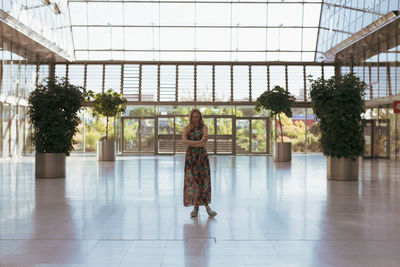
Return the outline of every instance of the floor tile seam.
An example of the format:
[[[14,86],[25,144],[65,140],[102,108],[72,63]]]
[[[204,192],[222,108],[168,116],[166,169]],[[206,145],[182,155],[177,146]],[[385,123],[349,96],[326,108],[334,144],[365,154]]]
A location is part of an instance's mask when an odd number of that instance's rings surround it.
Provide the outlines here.
[[[125,252],[123,257],[122,255],[120,262],[119,261],[118,266],[121,266],[123,262],[127,256],[129,252],[132,247],[132,244],[128,249],[127,248]]]

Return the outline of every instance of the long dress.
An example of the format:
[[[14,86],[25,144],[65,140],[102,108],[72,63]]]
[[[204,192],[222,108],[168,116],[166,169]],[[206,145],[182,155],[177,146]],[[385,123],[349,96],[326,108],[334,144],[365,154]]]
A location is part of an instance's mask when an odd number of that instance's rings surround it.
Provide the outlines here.
[[[187,149],[185,158],[184,187],[184,206],[189,206],[206,205],[211,203],[211,188],[210,169],[209,160],[206,149],[201,147],[190,147],[190,145]],[[203,135],[203,131],[202,127],[196,127],[187,134],[187,139],[191,141],[200,141]]]

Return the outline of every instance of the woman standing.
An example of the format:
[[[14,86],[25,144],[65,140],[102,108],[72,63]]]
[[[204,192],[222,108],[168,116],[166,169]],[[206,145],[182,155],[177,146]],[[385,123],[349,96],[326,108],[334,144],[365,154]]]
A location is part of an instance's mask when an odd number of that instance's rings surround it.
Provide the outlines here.
[[[189,121],[189,125],[184,128],[182,138],[183,144],[188,145],[185,158],[184,189],[184,206],[195,206],[191,213],[191,217],[198,217],[199,205],[204,205],[209,216],[213,217],[218,214],[210,208],[209,204],[211,201],[211,188],[210,169],[208,156],[205,148],[207,141],[208,133],[208,129],[203,120],[201,112],[197,109],[193,109],[190,113]]]

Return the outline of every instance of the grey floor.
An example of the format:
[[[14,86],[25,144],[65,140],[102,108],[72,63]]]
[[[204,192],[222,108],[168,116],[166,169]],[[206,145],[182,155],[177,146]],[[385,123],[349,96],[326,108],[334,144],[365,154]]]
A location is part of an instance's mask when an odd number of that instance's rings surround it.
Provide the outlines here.
[[[326,163],[323,155],[294,155],[291,163],[274,163],[271,157],[259,156],[211,156],[212,190],[212,206],[219,214],[213,219],[209,219],[204,209],[200,210],[200,218],[192,220],[189,216],[191,209],[182,206],[183,166],[183,156],[145,156],[119,157],[116,162],[99,162],[93,157],[74,156],[67,159],[67,179],[34,180],[34,163],[32,158],[0,161],[0,265],[5,266],[231,266],[400,266],[400,162],[385,160],[365,160],[360,162],[360,178],[358,182],[326,181]]]

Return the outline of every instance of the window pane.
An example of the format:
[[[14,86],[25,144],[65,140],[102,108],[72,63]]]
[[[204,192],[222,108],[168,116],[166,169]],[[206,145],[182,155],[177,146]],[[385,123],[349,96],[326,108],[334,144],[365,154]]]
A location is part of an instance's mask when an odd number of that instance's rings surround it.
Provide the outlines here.
[[[262,26],[266,25],[266,4],[239,4],[233,3],[232,6],[232,25],[247,25],[245,26],[253,25]]]
[[[285,80],[285,67],[283,66],[270,66],[270,89],[272,90],[275,86],[279,86],[285,89],[286,85]]]
[[[196,10],[196,23],[200,26],[211,25],[215,26],[216,25],[224,26],[231,25],[231,9],[230,5],[224,4],[213,4],[201,3],[197,3]]]
[[[268,24],[266,25],[273,26],[280,26],[278,25],[287,26],[301,26],[302,24],[302,13],[301,15],[302,5],[300,4],[272,4],[268,5]]]
[[[233,71],[233,89],[234,101],[248,101],[249,99],[249,67],[247,66],[234,66]]]
[[[125,46],[124,48],[128,50],[149,50],[154,49],[159,46],[158,45],[158,39],[159,38],[155,39],[155,34],[151,28],[125,28]]]
[[[212,66],[208,66],[200,65],[198,66],[197,67],[197,100],[200,101],[212,101]]]
[[[64,64],[56,64],[55,67],[55,76],[59,78],[65,78],[66,76],[66,65]]]
[[[160,41],[161,49],[166,50],[178,50],[182,49],[186,50],[190,50],[194,49],[195,45],[195,28],[160,28]]]
[[[158,78],[157,71],[157,65],[143,65],[142,68],[142,101],[157,101],[157,76]]]
[[[115,92],[121,93],[120,92],[122,91],[120,90],[121,84],[121,65],[106,65],[105,68],[105,86],[104,90],[106,91],[111,88]]]
[[[179,101],[193,101],[194,99],[194,66],[190,66],[182,65],[180,67],[179,65],[178,82],[178,89]]]
[[[299,101],[303,101],[305,100],[304,89],[303,68],[303,66],[288,66],[288,88],[290,93]]]
[[[80,65],[71,64],[68,68],[68,78],[71,84],[73,84],[79,86],[84,86],[84,65]]]
[[[111,35],[111,28],[101,27],[103,28],[88,28],[89,42],[89,49],[109,49],[110,45]]]
[[[158,13],[159,14],[158,4],[154,3],[124,3],[124,25],[159,25]]]
[[[215,66],[215,93],[216,101],[230,101],[231,99],[231,84],[230,79],[231,73],[230,66]]]
[[[175,101],[176,99],[176,69],[175,65],[161,65],[160,68],[160,101]]]
[[[123,92],[125,97],[132,101],[138,101],[139,99],[139,65],[136,65],[124,64],[124,68],[123,87],[124,85]]]
[[[252,66],[251,70],[252,74],[251,76],[252,80],[252,101],[256,101],[256,100],[261,94],[267,90],[267,67],[265,66]]]
[[[96,93],[102,92],[102,82],[103,66],[101,65],[87,65],[87,91],[91,90]]]
[[[161,3],[160,6],[160,25],[172,25],[174,26],[179,25],[195,25],[195,4],[189,3],[171,4]]]

